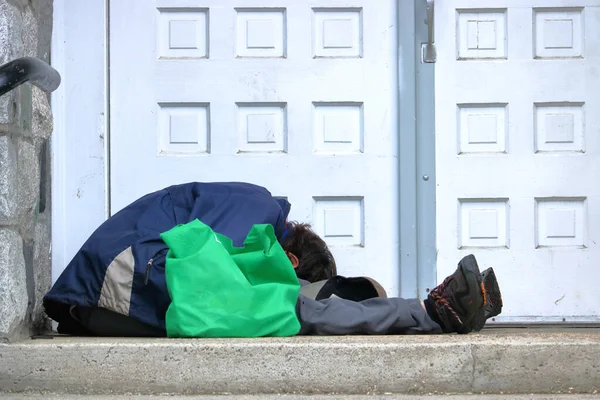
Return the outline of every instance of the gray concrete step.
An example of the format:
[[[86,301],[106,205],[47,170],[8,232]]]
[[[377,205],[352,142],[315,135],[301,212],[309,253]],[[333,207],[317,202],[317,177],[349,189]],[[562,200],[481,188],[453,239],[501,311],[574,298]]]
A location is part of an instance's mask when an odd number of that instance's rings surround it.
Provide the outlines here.
[[[160,394],[198,395],[299,394],[371,394],[488,393],[551,394],[564,393],[597,394],[600,389],[600,328],[560,330],[526,329],[490,329],[478,334],[460,335],[349,337],[309,337],[221,340],[128,339],[116,338],[79,338],[59,337],[0,345],[0,391],[87,395]]]
[[[213,396],[161,396],[117,395],[95,396],[39,394],[38,395],[22,394],[8,394],[4,395],[0,394],[0,400],[39,400],[43,399],[54,400],[168,400],[176,399],[185,400],[432,400],[436,399],[453,400],[591,400],[600,399],[599,395],[581,395],[577,394],[571,395],[482,395],[478,394],[462,395],[341,395],[261,395],[257,396],[237,395]]]

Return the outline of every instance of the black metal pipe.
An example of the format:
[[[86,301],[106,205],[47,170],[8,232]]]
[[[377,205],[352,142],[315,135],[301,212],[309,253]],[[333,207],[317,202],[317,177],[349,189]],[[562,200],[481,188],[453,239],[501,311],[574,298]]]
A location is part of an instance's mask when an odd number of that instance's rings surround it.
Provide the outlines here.
[[[51,92],[55,90],[59,87],[61,81],[61,77],[59,73],[47,63],[37,58],[31,57],[23,57],[12,61],[0,66],[0,96],[12,90],[25,82],[29,82],[46,92]]]

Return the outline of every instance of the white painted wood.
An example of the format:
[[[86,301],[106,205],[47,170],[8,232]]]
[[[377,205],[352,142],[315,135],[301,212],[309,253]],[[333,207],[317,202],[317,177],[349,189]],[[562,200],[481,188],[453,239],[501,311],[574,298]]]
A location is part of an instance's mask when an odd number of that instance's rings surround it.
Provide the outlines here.
[[[398,293],[398,252],[397,53],[396,2],[363,0],[270,0],[238,2],[230,0],[207,0],[200,3],[190,0],[127,1],[110,1],[111,119],[111,210],[113,214],[144,194],[173,184],[191,181],[249,181],[268,187],[274,195],[287,196],[292,204],[291,219],[311,222],[331,245],[342,274],[371,276],[381,281],[390,294]]]
[[[52,107],[54,119],[54,131],[51,140],[52,162],[52,275],[54,282],[85,240],[106,219],[108,208],[106,182],[105,144],[107,127],[106,87],[106,12],[104,0],[55,0],[53,13],[52,64],[62,76],[62,83],[52,95]]]
[[[436,68],[436,132],[438,281],[453,271],[460,257],[472,252],[479,258],[481,268],[494,267],[503,291],[505,307],[499,321],[599,321],[600,310],[596,286],[600,278],[600,185],[600,119],[600,6],[599,1],[541,0],[495,0],[483,3],[472,0],[438,0],[436,4],[436,41],[438,52]]]

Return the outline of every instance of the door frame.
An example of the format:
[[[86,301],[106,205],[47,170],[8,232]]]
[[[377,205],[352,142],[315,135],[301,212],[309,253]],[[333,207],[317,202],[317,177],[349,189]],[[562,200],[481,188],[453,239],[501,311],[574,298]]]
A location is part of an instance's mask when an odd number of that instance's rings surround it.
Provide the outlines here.
[[[55,0],[51,64],[63,75],[63,83],[51,98],[55,128],[51,141],[52,151],[52,277],[54,282],[83,242],[73,243],[72,236],[87,238],[110,214],[110,125],[109,24],[109,0]],[[407,298],[424,298],[436,282],[435,177],[434,90],[434,64],[421,63],[421,44],[427,40],[427,33],[425,0],[397,1],[398,48],[396,53],[398,77],[399,190],[398,197],[399,201],[400,279],[400,295]]]
[[[399,206],[400,252],[400,295],[407,298],[426,298],[429,290],[436,286],[437,247],[436,242],[436,210],[435,121],[434,105],[435,101],[434,63],[423,63],[421,49],[428,38],[426,0],[403,1],[398,0],[398,40],[399,52],[398,57],[399,89],[398,114],[399,138]],[[412,19],[403,20],[401,16],[412,15]]]
[[[62,84],[52,95],[51,100],[54,123],[54,130],[51,140],[52,166],[52,278],[53,284],[84,241],[109,215],[109,129],[108,90],[109,86],[107,33],[108,0],[54,0],[52,41],[51,46],[51,65],[62,74]],[[74,243],[71,237],[81,237],[80,243]]]

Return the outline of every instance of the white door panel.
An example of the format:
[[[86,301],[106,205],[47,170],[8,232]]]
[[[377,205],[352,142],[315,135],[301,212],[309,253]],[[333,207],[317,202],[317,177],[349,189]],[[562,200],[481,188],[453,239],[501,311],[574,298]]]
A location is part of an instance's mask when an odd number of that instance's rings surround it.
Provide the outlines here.
[[[374,276],[393,294],[398,290],[397,108],[396,1],[347,0],[294,0],[242,2],[227,0],[186,1],[110,1],[111,210],[113,214],[147,192],[187,181],[247,181],[266,186],[274,195],[286,196],[292,204],[291,219],[311,222],[332,246],[341,274]]]
[[[469,0],[438,0],[436,4],[436,39],[438,50],[436,69],[436,132],[438,263],[438,281],[453,271],[458,258],[474,252],[483,268],[493,266],[500,282],[505,305],[500,321],[537,320],[598,321],[600,308],[595,289],[600,276],[598,268],[600,229],[600,118],[600,2],[545,1],[496,1],[483,5]]]

